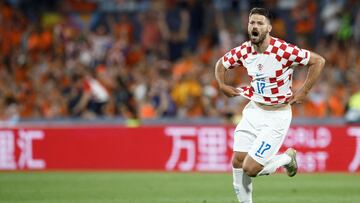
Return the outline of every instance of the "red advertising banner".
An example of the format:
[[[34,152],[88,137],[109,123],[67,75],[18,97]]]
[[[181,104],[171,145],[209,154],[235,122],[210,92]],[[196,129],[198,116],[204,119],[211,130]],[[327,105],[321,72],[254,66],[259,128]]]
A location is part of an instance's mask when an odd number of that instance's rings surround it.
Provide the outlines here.
[[[179,171],[231,171],[232,137],[234,127],[214,126],[158,126],[130,128],[124,127],[99,125],[79,126],[70,125],[61,127],[33,127],[0,129],[0,170],[42,170],[46,169],[67,170],[79,169],[132,170],[156,170]],[[360,126],[292,126],[281,150],[292,147],[298,150],[298,161],[300,170],[304,172],[337,171],[343,171],[360,172]]]

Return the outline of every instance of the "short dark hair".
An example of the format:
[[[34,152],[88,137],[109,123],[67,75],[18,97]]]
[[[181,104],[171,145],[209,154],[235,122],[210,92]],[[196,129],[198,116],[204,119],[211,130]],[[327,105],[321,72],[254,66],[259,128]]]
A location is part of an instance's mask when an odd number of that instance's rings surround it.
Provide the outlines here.
[[[271,15],[268,9],[256,7],[252,9],[251,10],[249,16],[250,18],[250,16],[255,14],[259,15],[263,15],[264,16],[270,21],[271,21]]]

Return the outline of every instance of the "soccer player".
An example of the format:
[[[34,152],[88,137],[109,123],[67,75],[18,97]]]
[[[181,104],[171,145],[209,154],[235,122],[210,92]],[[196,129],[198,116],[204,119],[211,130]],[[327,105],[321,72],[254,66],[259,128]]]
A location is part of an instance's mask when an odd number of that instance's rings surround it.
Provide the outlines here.
[[[296,151],[290,147],[284,154],[277,154],[286,136],[292,117],[291,105],[301,103],[305,98],[319,76],[324,66],[325,62],[324,58],[313,52],[298,47],[270,35],[272,27],[270,23],[269,12],[263,8],[253,8],[250,12],[249,17],[248,30],[249,40],[237,47],[231,50],[218,60],[215,69],[215,75],[221,91],[229,97],[242,96],[250,100],[243,111],[243,116],[236,128],[234,134],[234,150],[232,163],[233,167],[233,184],[239,202],[244,203],[252,203],[252,177],[272,174],[280,167],[284,167],[290,177],[294,176],[297,172]],[[241,66],[245,67],[249,76],[251,81],[249,86],[237,88],[230,86],[225,83],[225,72],[236,66]],[[308,65],[308,73],[303,85],[294,95],[291,90],[293,69],[297,66],[305,66]]]

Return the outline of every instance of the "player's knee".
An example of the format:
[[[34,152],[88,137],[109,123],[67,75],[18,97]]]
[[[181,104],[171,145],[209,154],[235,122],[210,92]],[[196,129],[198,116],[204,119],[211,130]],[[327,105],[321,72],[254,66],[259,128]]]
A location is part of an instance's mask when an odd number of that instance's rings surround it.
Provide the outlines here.
[[[245,174],[251,177],[256,177],[259,172],[260,172],[258,168],[257,167],[253,167],[249,165],[243,165],[243,170]]]
[[[242,168],[243,162],[247,154],[246,152],[235,152],[233,155],[232,160],[232,164],[233,168]]]
[[[235,157],[233,157],[232,160],[232,164],[233,168],[242,168],[242,163],[243,161]]]

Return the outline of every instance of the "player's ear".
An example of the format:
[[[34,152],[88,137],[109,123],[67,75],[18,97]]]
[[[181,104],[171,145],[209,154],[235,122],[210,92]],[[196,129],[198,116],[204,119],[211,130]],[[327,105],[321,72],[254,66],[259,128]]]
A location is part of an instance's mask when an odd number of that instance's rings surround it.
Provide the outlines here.
[[[268,32],[270,33],[272,29],[272,26],[270,25],[268,25]]]

